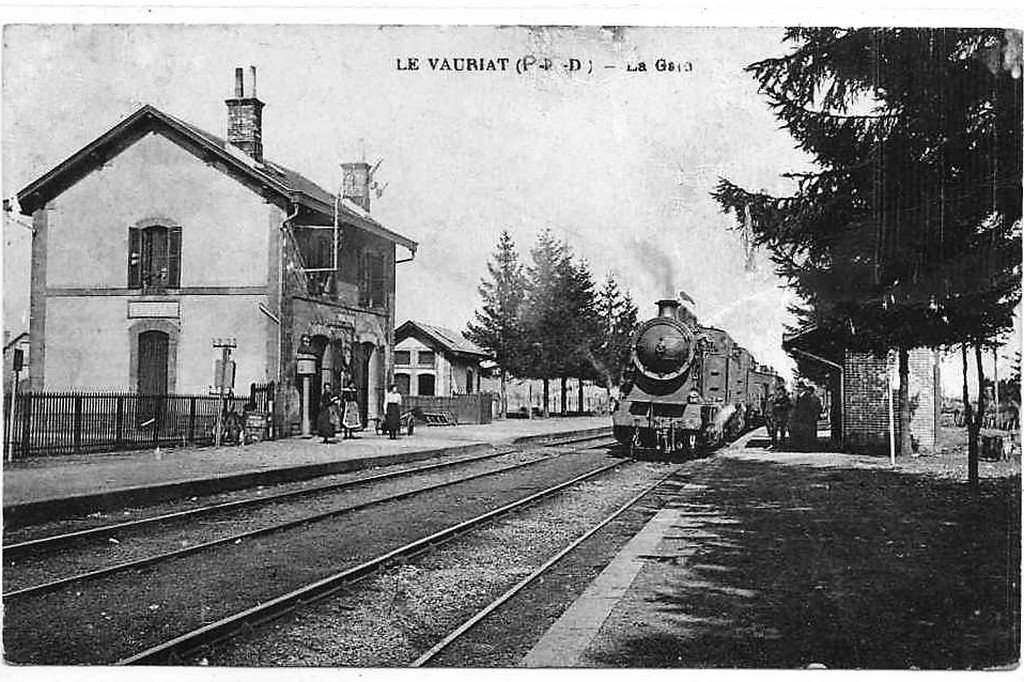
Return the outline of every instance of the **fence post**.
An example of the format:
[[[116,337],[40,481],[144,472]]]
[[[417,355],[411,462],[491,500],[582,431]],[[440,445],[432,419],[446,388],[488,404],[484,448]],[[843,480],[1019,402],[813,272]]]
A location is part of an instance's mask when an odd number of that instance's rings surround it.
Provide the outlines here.
[[[196,397],[194,396],[190,398],[189,413],[188,440],[190,444],[194,443],[195,420],[196,416]]]
[[[23,404],[22,440],[20,453],[22,457],[27,457],[30,450],[32,407],[32,393],[27,393],[22,396]]]
[[[118,396],[116,400],[115,433],[115,445],[119,445],[122,443],[124,434],[124,396]]]
[[[73,421],[73,451],[77,454],[81,448],[82,414],[82,396],[74,396]]]
[[[159,433],[161,418],[161,413],[163,407],[159,398],[154,396],[153,401],[154,410],[153,413],[153,443],[154,447],[157,447],[159,443]]]

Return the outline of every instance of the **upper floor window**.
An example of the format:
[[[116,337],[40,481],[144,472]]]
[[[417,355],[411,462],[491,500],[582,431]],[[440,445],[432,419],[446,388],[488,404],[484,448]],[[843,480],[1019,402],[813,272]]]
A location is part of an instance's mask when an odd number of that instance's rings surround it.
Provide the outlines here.
[[[418,364],[422,366],[434,366],[435,362],[435,355],[434,351],[419,351],[417,354]]]
[[[360,274],[359,283],[360,305],[366,307],[377,307],[386,305],[385,288],[385,256],[371,251],[364,251],[360,259]]]
[[[409,365],[411,361],[411,355],[410,351],[406,350],[395,350],[395,365]]]
[[[146,291],[163,291],[167,288],[180,288],[181,252],[181,226],[154,225],[146,227],[129,227],[128,269],[128,288]]]

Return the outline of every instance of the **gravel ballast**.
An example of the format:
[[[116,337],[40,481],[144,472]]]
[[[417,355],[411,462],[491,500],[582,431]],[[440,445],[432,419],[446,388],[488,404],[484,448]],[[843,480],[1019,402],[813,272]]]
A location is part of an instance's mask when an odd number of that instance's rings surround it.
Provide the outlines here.
[[[359,563],[425,535],[598,466],[606,455],[585,452],[558,457],[531,467],[476,480],[274,534],[259,537],[108,578],[102,578],[54,592],[12,600],[5,604],[4,644],[7,660],[12,662],[58,664],[111,662]]]
[[[633,463],[570,490],[448,544],[411,563],[403,565],[344,594],[309,607],[242,638],[236,638],[196,657],[196,661],[213,666],[404,666],[584,532],[671,469],[667,464]],[[560,571],[540,577],[532,594],[500,610],[478,627],[483,636],[472,634],[437,660],[441,666],[510,666],[606,562],[654,510],[643,504],[641,511],[615,525],[566,559]]]

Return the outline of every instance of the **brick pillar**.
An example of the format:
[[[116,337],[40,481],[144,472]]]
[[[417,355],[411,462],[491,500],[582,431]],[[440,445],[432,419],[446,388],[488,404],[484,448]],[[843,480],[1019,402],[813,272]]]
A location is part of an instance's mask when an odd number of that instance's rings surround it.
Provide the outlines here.
[[[846,350],[844,359],[843,396],[843,431],[845,447],[850,451],[880,454],[888,451],[889,438],[887,380],[888,363],[885,357]]]
[[[908,396],[911,412],[910,428],[912,437],[921,451],[929,451],[935,448],[937,427],[936,416],[936,405],[941,402],[941,389],[937,382],[935,369],[936,363],[935,353],[926,347],[910,350],[908,359],[909,379],[909,387]]]

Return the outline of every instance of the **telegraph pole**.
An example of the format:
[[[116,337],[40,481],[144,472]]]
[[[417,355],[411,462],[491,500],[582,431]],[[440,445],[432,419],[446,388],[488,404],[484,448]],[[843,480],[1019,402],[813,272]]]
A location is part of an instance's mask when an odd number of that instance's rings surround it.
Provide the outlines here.
[[[213,347],[221,349],[221,358],[216,362],[215,373],[215,386],[218,396],[218,410],[216,418],[215,437],[215,446],[220,447],[222,441],[224,404],[227,390],[234,384],[234,363],[230,358],[232,349],[238,347],[235,338],[213,338]]]

